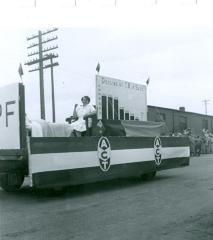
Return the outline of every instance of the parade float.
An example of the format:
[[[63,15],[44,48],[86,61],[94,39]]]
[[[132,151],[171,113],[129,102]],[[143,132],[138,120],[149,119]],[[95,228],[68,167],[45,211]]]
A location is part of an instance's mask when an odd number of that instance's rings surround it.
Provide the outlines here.
[[[102,76],[96,74],[96,105],[97,113],[93,118],[84,120],[87,122],[87,129],[85,133],[82,137],[71,137],[67,134],[69,127],[69,122],[59,123],[50,123],[43,120],[37,122],[37,127],[39,123],[43,134],[36,137],[34,129],[35,124],[26,122],[24,85],[20,83],[16,83],[5,86],[0,89],[0,186],[6,191],[14,191],[19,189],[22,185],[25,177],[29,177],[30,187],[41,188],[55,188],[85,183],[94,182],[118,178],[123,178],[137,176],[145,180],[153,178],[157,171],[186,166],[189,165],[189,160],[190,154],[188,138],[169,137],[167,134],[165,123],[161,122],[147,122],[147,105],[146,86],[139,84]]]

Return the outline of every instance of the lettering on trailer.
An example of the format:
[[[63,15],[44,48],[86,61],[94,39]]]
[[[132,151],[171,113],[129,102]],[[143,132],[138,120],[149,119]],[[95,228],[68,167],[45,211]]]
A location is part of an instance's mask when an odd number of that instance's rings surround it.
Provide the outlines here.
[[[8,116],[10,115],[14,115],[14,112],[13,111],[9,111],[8,107],[9,109],[9,105],[15,104],[15,101],[9,101],[11,102],[6,102],[6,127],[8,127]]]
[[[109,141],[106,137],[102,137],[99,139],[98,146],[98,150],[97,148],[98,154],[99,164],[102,171],[106,171],[105,172],[109,170],[110,168],[111,149]]]
[[[23,109],[24,103],[24,87],[20,85],[22,84],[16,83],[1,87],[0,88],[0,148],[3,149],[20,149],[21,142],[24,138],[21,137],[21,133],[22,129],[24,132],[24,107]]]
[[[155,162],[158,167],[161,163],[162,161],[161,147],[162,149],[161,139],[158,137],[157,136],[154,140],[154,150]]]
[[[9,119],[8,117],[12,115],[14,115],[14,111],[11,110],[9,106],[16,103],[16,101],[8,101],[10,102],[6,102],[5,105],[5,112],[6,122],[5,120],[6,124],[6,127],[10,126],[9,125]],[[0,117],[2,117],[3,110],[2,109],[2,104],[0,104]]]
[[[107,79],[106,77],[102,77],[101,79],[101,83],[104,85],[109,85],[114,87],[118,87],[131,89],[133,90],[140,91],[144,92],[145,91],[145,87],[142,85],[134,83],[129,82],[116,79],[109,78]]]

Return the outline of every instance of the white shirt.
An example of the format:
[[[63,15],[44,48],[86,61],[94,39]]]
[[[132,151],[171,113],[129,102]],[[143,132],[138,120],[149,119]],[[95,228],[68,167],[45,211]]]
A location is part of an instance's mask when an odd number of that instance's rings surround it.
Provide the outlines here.
[[[89,114],[95,111],[95,109],[92,105],[88,104],[84,106],[83,105],[77,106],[76,111],[78,118],[78,120],[72,123],[71,122],[71,127],[75,130],[81,132],[86,131],[86,121],[82,118],[86,115],[84,114]]]

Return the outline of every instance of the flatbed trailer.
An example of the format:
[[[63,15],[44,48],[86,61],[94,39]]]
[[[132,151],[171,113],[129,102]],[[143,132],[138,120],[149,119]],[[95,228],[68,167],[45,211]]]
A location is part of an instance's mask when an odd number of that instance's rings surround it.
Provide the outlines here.
[[[25,125],[24,88],[23,84],[11,84],[0,90],[0,96],[3,92],[5,96],[0,98],[1,109],[0,126],[1,130],[0,143],[0,186],[6,191],[13,191],[20,188],[26,176],[30,177],[30,186],[37,188],[54,188],[112,179],[136,176],[148,179],[154,177],[157,171],[189,165],[189,160],[190,154],[188,138],[178,137],[161,137],[157,136],[149,137],[104,136],[66,137],[33,137],[28,135]],[[6,106],[4,111],[2,106]]]

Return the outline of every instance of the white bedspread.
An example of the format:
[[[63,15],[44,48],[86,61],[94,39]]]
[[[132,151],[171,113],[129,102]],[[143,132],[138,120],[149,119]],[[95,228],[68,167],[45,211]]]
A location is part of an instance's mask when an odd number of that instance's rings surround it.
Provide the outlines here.
[[[32,138],[33,137],[70,137],[72,129],[71,130],[70,124],[66,123],[50,123],[43,120],[33,120],[35,121],[31,121],[30,125]]]

